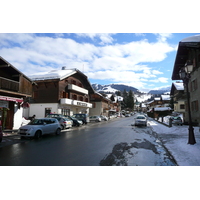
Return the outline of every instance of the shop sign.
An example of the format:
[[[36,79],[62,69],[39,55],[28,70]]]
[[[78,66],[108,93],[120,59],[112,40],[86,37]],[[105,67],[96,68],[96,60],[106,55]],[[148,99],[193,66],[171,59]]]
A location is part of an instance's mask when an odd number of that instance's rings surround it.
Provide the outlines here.
[[[8,108],[8,102],[6,101],[0,100],[0,107]]]
[[[4,96],[0,96],[0,100],[6,101],[10,101],[19,102],[19,103],[23,102],[23,99],[11,97]]]

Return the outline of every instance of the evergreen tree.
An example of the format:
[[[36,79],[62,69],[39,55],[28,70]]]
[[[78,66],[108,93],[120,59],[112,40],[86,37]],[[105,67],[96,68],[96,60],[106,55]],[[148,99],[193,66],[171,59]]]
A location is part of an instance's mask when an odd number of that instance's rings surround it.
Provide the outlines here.
[[[122,96],[121,91],[117,91],[114,93],[118,96]]]
[[[122,95],[123,97],[123,101],[121,102],[121,106],[123,110],[127,108],[127,96],[128,96],[126,91],[125,88]]]
[[[127,97],[127,107],[130,108],[128,109],[132,111],[134,108],[134,99],[133,92],[130,90]]]

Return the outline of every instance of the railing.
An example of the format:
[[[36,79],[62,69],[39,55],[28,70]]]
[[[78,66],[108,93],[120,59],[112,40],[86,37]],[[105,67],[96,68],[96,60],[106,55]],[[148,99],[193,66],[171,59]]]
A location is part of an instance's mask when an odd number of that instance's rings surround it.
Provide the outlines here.
[[[73,90],[84,94],[88,94],[88,90],[85,89],[80,87],[73,84],[68,84],[68,88],[69,90]]]
[[[19,82],[8,79],[1,77],[0,78],[0,89],[2,89],[18,92],[19,90]]]

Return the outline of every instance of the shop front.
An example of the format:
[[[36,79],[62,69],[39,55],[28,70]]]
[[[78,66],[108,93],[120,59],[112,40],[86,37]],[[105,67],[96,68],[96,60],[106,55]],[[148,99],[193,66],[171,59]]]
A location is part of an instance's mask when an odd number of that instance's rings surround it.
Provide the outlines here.
[[[61,114],[69,113],[66,115],[71,115],[80,113],[85,114],[89,114],[89,109],[92,108],[92,104],[91,103],[75,100],[64,98],[60,100],[60,104]]]
[[[20,106],[23,101],[23,99],[19,98],[12,97],[6,96],[0,96],[0,122],[2,125],[2,129],[9,129],[11,130],[15,128],[15,127],[18,128],[21,124],[20,125],[21,121],[22,120],[17,117],[14,115],[18,115],[19,112],[22,113],[22,109],[21,106]]]

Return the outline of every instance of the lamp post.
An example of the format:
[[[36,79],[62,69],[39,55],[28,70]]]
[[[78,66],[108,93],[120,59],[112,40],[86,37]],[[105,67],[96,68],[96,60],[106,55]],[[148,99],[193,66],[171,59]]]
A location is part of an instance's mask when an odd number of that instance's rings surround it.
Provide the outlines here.
[[[193,64],[189,61],[185,64],[185,68],[182,68],[179,72],[180,77],[183,81],[183,83],[184,83],[186,87],[187,99],[188,110],[189,124],[189,129],[188,127],[189,133],[188,144],[194,145],[196,142],[194,134],[194,129],[192,125],[191,113],[190,106],[190,94],[188,89],[188,85],[190,77],[190,74],[193,70]]]

